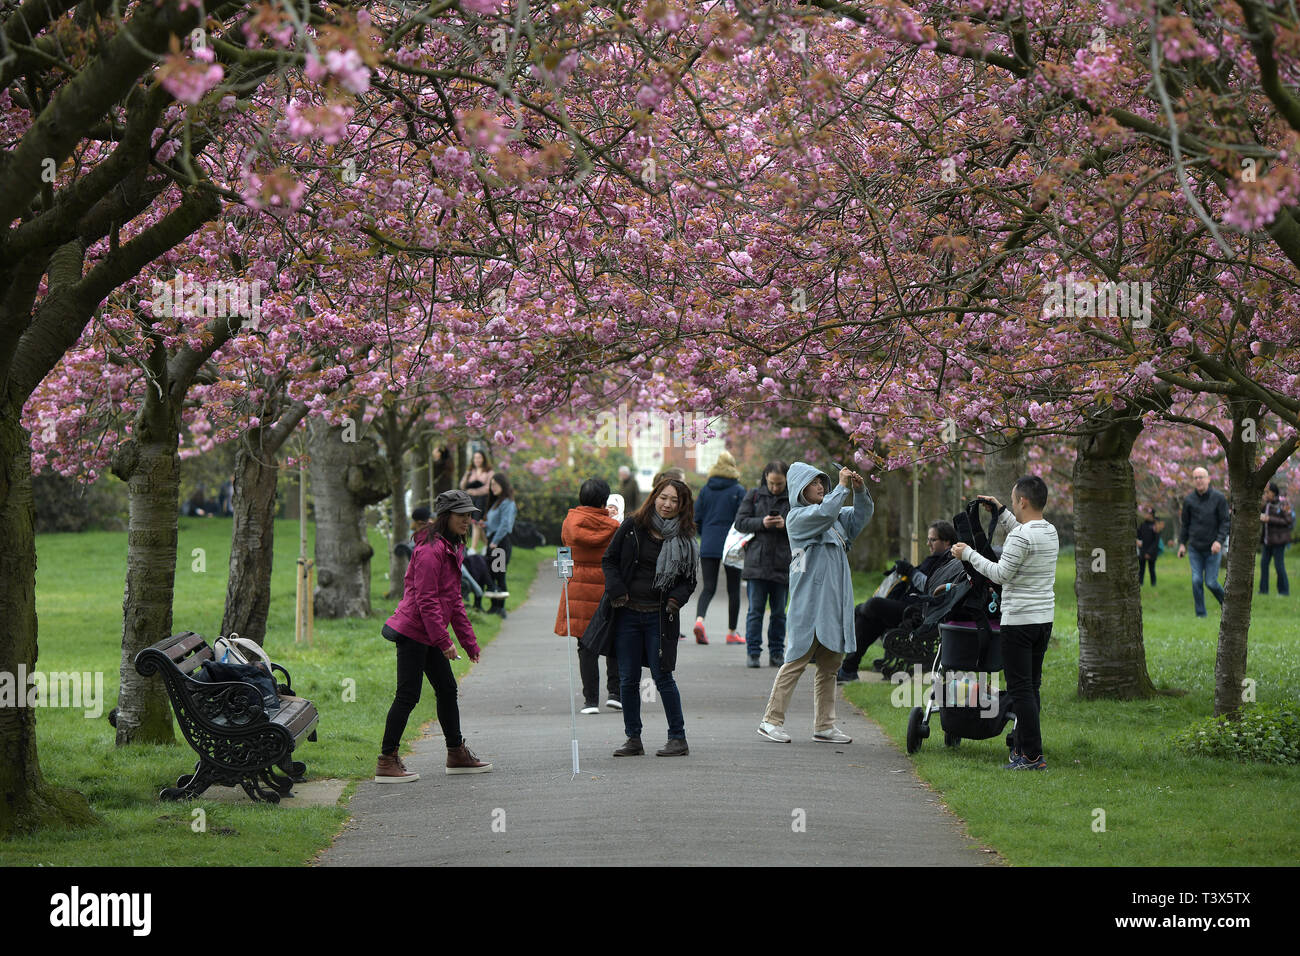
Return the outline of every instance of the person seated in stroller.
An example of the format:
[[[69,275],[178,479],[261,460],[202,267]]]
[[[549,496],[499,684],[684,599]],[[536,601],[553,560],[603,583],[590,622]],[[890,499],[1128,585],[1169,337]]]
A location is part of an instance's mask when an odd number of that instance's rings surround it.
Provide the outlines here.
[[[851,682],[859,679],[858,668],[868,647],[890,629],[902,625],[908,608],[926,604],[939,591],[961,579],[964,573],[961,563],[951,556],[950,550],[958,537],[953,524],[945,520],[935,520],[927,529],[928,556],[918,567],[900,559],[892,569],[907,577],[908,591],[900,598],[874,597],[854,608],[857,649],[846,657],[837,675],[837,683]]]

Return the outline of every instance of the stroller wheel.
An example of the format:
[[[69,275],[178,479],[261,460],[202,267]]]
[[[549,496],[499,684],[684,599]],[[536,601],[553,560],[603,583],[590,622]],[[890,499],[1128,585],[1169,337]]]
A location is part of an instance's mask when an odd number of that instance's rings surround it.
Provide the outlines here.
[[[923,710],[919,707],[913,707],[909,715],[906,737],[906,750],[910,755],[920,750],[922,740],[928,736],[928,726],[923,726]]]
[[[945,746],[950,747],[958,747],[962,738],[955,734],[945,732],[944,739]]]

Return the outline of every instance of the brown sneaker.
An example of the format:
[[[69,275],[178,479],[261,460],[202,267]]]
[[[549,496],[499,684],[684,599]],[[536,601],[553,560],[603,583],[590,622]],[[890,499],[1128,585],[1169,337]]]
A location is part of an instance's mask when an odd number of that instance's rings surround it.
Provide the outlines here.
[[[446,775],[490,772],[493,768],[491,764],[480,761],[463,742],[459,747],[447,749]]]
[[[407,770],[398,755],[381,755],[378,759],[374,782],[382,784],[388,784],[412,782],[419,779],[419,774]]]
[[[623,756],[644,755],[644,749],[639,737],[629,737],[623,746],[613,752],[613,756]]]

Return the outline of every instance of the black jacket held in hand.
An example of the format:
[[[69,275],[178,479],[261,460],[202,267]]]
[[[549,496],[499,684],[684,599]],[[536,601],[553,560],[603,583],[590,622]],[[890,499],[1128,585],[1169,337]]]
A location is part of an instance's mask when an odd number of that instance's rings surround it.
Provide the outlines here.
[[[612,602],[628,595],[628,583],[632,578],[643,538],[650,532],[637,526],[630,516],[622,524],[611,540],[601,561],[605,579],[605,593],[581,641],[582,646],[595,653],[608,657],[614,648],[614,637],[621,609],[613,607]],[[659,669],[665,673],[673,671],[676,663],[679,627],[679,611],[668,611],[668,599],[676,600],[679,608],[685,605],[698,584],[692,568],[691,575],[677,580],[662,594],[659,613],[660,637]],[[640,666],[649,666],[649,662],[643,658]]]
[[[1193,550],[1209,551],[1216,540],[1222,545],[1226,543],[1230,528],[1230,516],[1228,503],[1224,495],[1216,489],[1208,488],[1204,496],[1194,490],[1184,498],[1181,513],[1180,543]]]
[[[744,533],[753,533],[755,537],[746,544],[742,580],[764,580],[788,586],[791,551],[786,528],[768,528],[762,523],[770,511],[776,510],[783,519],[790,510],[788,492],[784,490],[776,496],[763,483],[747,495],[737,511],[734,527]]]

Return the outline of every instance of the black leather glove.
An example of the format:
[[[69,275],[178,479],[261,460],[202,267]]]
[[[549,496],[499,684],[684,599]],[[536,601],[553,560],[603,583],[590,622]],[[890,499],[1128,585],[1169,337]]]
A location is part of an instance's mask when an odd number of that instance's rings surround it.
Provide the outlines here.
[[[675,599],[669,598],[666,602],[666,607],[669,614],[675,614],[679,610],[680,606]]]

